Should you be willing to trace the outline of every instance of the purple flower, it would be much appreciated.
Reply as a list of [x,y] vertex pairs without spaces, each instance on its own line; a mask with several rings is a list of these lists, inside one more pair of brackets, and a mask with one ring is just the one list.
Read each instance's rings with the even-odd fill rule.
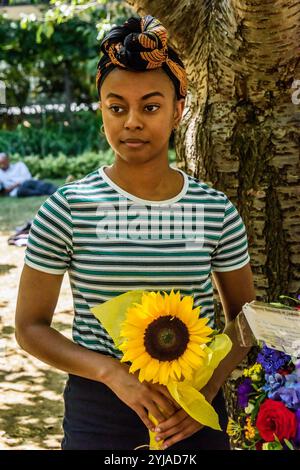
[[265,370],[267,374],[273,374],[277,372],[282,366],[289,362],[291,358],[283,352],[272,349],[264,345],[257,357],[257,362],[260,363]]
[[237,391],[238,395],[238,403],[239,407],[243,408],[247,407],[249,398],[249,395],[253,390],[250,378],[246,378],[238,387]]
[[300,446],[300,409],[298,409],[295,414],[296,414],[297,426],[296,434],[295,438],[295,442],[296,446]]

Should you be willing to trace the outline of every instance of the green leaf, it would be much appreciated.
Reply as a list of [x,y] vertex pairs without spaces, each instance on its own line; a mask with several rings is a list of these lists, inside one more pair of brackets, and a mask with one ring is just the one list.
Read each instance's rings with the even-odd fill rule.
[[295,450],[292,444],[289,440],[285,439],[284,440],[284,441],[287,447],[291,450]]
[[291,300],[297,303],[298,305],[299,301],[299,300],[289,296],[285,295],[280,295],[279,298],[286,298]]
[[37,44],[40,44],[42,41],[41,36],[43,32],[43,24],[40,24],[36,32],[36,40]]
[[52,23],[46,23],[45,33],[47,38],[50,38],[54,32],[54,27]]
[[281,303],[271,302],[268,304],[276,308],[282,308],[290,310],[293,310],[293,308],[284,304]]
[[283,448],[283,447],[279,441],[276,441],[269,443],[270,448],[267,450],[282,450]]
[[26,29],[28,25],[28,21],[27,17],[23,17],[21,21],[20,20],[20,25],[21,29],[25,30]]
[[265,392],[263,393],[257,397],[255,403],[254,408],[251,413],[251,418],[252,422],[255,422],[255,419],[257,415],[261,404],[265,399],[267,395]]

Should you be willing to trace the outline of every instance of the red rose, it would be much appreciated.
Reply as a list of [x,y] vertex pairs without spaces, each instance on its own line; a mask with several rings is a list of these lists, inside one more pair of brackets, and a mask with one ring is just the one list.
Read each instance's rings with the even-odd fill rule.
[[281,402],[270,399],[266,399],[260,407],[257,417],[256,426],[262,438],[267,442],[271,442],[275,439],[274,435],[276,435],[281,442],[284,439],[289,439],[296,436],[297,422],[295,414],[291,411]]

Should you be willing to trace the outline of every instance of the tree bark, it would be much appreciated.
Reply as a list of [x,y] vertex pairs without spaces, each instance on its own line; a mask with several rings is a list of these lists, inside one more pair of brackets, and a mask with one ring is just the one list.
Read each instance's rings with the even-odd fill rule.
[[[179,53],[185,64],[188,76],[189,86],[185,112],[180,127],[176,133],[175,144],[179,167],[218,189],[225,192],[237,207],[246,225],[249,242],[249,248],[258,300],[275,301],[281,293],[294,295],[300,290],[300,104],[292,104],[293,81],[300,78],[300,0],[163,0],[127,0],[140,15],[150,14],[159,18],[169,31],[170,43]],[[233,394],[226,393],[230,409],[234,408]],[[216,309],[220,314],[220,303],[216,302]]]
[[280,293],[295,294],[300,286],[300,173],[299,169],[300,107],[292,103],[293,81],[300,78],[300,4],[298,0],[206,0],[198,1],[182,0],[170,1],[128,0],[139,14],[151,14],[159,18],[168,29],[171,43],[179,52],[185,63],[189,81],[189,92],[186,103],[186,110],[175,140],[179,166],[192,175],[200,178],[226,193],[237,206],[247,227],[252,265],[254,271],[258,298],[265,301],[276,300]]

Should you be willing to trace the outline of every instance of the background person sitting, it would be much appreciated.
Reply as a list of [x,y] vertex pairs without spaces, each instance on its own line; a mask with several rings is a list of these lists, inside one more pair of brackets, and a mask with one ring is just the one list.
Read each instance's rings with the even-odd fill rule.
[[33,179],[31,174],[25,163],[23,162],[10,163],[9,155],[5,153],[0,153],[0,190],[1,194],[13,197],[40,196],[38,195],[50,195],[56,191],[57,187],[51,183],[45,182],[37,179]]

